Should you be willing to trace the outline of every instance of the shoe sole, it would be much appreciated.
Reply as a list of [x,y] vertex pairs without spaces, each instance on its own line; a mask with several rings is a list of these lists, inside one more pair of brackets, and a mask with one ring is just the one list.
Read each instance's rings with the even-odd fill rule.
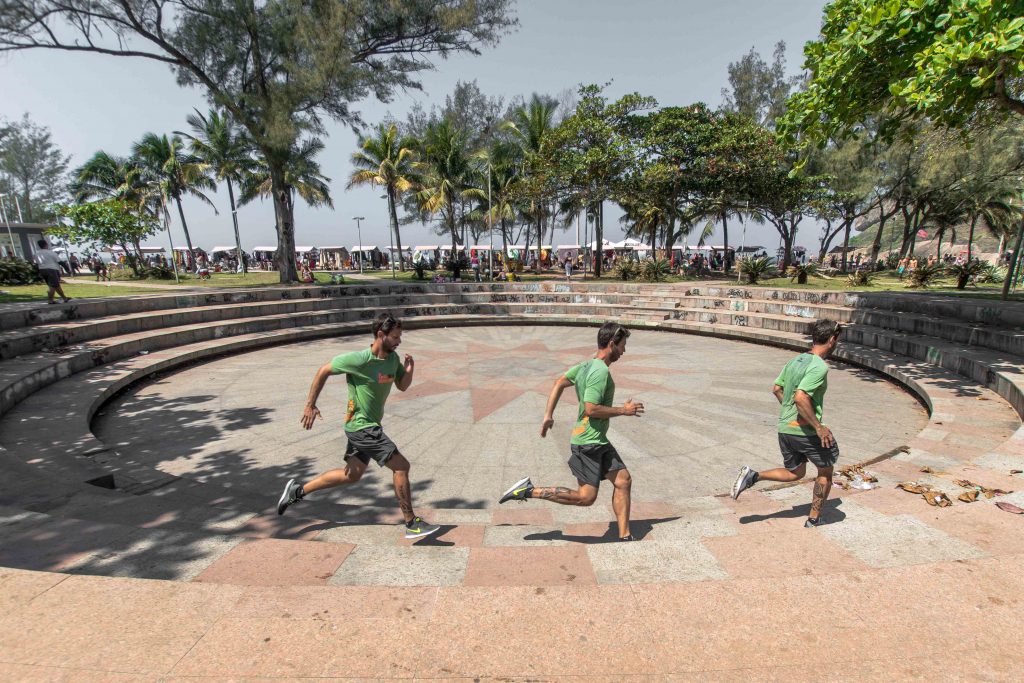
[[742,492],[741,486],[747,474],[752,470],[747,466],[743,466],[732,487],[730,496],[735,501]]
[[290,479],[287,483],[277,505],[277,509],[278,515],[282,515],[292,502],[288,501],[290,489],[295,484],[295,479]]
[[433,529],[423,532],[411,534],[407,532],[405,536],[407,540],[423,538],[430,536],[440,531],[441,527],[439,526]]
[[509,497],[515,490],[524,486],[531,480],[528,476],[515,483],[503,493],[499,500],[499,504],[501,504],[515,498],[514,496],[511,498]]

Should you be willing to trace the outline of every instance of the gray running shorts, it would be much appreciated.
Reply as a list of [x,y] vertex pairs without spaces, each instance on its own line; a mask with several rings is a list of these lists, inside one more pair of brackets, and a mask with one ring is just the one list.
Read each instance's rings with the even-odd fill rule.
[[345,432],[348,439],[346,451],[344,456],[346,460],[352,457],[356,457],[366,466],[372,458],[380,466],[384,466],[398,448],[383,431],[379,425],[352,432]]
[[571,444],[571,455],[568,462],[571,471],[578,480],[595,487],[599,487],[600,483],[609,472],[627,468],[614,447],[609,443],[607,444],[593,444],[581,445]]
[[795,435],[780,433],[778,435],[780,448],[784,462],[784,467],[788,470],[793,471],[808,461],[821,468],[833,467],[839,458],[839,451],[837,441],[829,448],[822,447],[819,436]]

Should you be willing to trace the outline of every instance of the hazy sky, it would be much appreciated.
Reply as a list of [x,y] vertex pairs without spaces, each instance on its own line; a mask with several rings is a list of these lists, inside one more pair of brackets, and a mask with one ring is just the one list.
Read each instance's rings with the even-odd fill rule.
[[[362,101],[356,108],[371,125],[390,112],[401,119],[415,101],[429,107],[443,102],[458,80],[477,82],[483,93],[506,98],[537,92],[554,95],[583,83],[612,83],[607,92],[613,99],[633,90],[656,98],[660,105],[686,105],[700,100],[716,108],[727,83],[727,66],[753,47],[769,62],[776,41],[786,40],[788,70],[796,74],[802,62],[802,45],[817,36],[825,0],[700,0],[520,0],[515,10],[521,25],[497,46],[478,56],[466,55],[435,63],[437,70],[423,74],[423,92],[397,93],[393,102]],[[34,121],[51,129],[56,143],[72,156],[72,166],[81,164],[98,149],[123,156],[145,132],[168,133],[186,128],[185,118],[195,106],[205,112],[208,107],[201,90],[179,88],[167,66],[139,59],[62,53],[37,50],[0,57],[0,117],[15,119],[27,112]],[[296,209],[296,243],[300,245],[357,244],[354,216],[363,216],[362,244],[389,244],[386,202],[375,189],[344,190],[357,137],[349,128],[331,124],[321,162],[330,182],[335,209],[310,209],[300,202]],[[194,244],[207,248],[234,243],[226,190],[213,197],[220,214],[195,200],[186,202],[185,210]],[[256,202],[238,211],[243,247],[276,244],[272,202]],[[438,243],[430,228],[416,223],[402,228],[405,245]],[[747,244],[778,245],[778,235],[771,226],[749,226]],[[607,238],[621,240],[617,209],[606,207]],[[805,220],[797,244],[816,245],[817,227]],[[185,242],[175,212],[172,229],[176,246]],[[575,243],[575,230],[556,235],[556,242]],[[730,227],[730,243],[740,242],[739,224]],[[150,243],[165,247],[167,233],[162,233]],[[720,242],[720,230],[711,240]]]

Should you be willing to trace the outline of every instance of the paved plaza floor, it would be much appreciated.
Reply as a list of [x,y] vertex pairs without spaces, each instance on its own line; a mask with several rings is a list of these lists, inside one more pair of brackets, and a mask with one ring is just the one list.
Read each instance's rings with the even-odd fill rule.
[[[399,354],[411,353],[416,361],[415,380],[408,392],[391,391],[383,426],[412,464],[415,503],[431,509],[491,509],[506,485],[528,474],[536,484],[576,486],[565,462],[578,403],[572,389],[564,392],[553,431],[543,440],[538,433],[551,383],[573,364],[594,356],[597,329],[548,326],[434,329],[406,331]],[[330,379],[318,403],[325,418],[307,432],[298,423],[314,373],[335,355],[367,347],[370,335],[282,346],[205,363],[152,381],[107,405],[93,425],[98,438],[143,462],[171,473],[201,480],[226,481],[276,497],[289,476],[305,479],[341,464],[346,441],[342,429],[346,391],[344,378]],[[638,503],[675,502],[725,493],[742,463],[760,469],[780,466],[776,429],[778,405],[769,389],[792,352],[736,342],[662,332],[636,331],[629,339],[626,356],[612,366],[617,405],[631,397],[646,404],[643,418],[613,418],[609,435],[633,475],[633,498]],[[927,423],[926,411],[909,393],[872,373],[840,364],[832,364],[824,416],[839,440],[843,464],[864,461],[903,445]],[[341,503],[394,507],[390,472],[372,466],[359,484],[318,495]],[[533,501],[503,508],[546,510],[556,507]],[[609,516],[603,505],[600,514],[574,512],[590,522]],[[611,491],[602,491],[601,503],[607,503]],[[556,516],[572,517],[564,508]]]

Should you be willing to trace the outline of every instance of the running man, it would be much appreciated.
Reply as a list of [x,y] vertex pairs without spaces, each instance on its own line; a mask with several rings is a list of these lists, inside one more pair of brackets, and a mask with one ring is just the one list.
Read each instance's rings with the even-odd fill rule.
[[278,503],[278,515],[283,514],[287,508],[315,491],[351,484],[360,480],[372,458],[380,468],[385,466],[393,471],[394,488],[405,523],[405,539],[425,537],[437,532],[441,527],[426,522],[413,512],[409,479],[410,464],[381,428],[384,405],[393,384],[401,391],[407,390],[412,383],[414,371],[414,358],[406,353],[403,364],[395,351],[401,343],[402,323],[388,313],[382,313],[372,322],[371,329],[374,338],[370,348],[341,355],[319,369],[313,381],[301,420],[302,426],[309,431],[321,413],[316,402],[329,376],[345,374],[348,387],[348,402],[344,428],[349,443],[344,456],[346,468],[327,471],[311,481],[300,485],[293,478],[288,481]]
[[534,487],[529,476],[517,482],[502,495],[499,502],[537,498],[564,505],[589,506],[595,502],[601,481],[606,479],[614,485],[613,507],[617,521],[619,540],[634,541],[630,532],[629,519],[631,495],[631,477],[615,448],[609,442],[606,436],[611,416],[641,416],[644,412],[644,404],[628,399],[622,407],[613,407],[615,386],[608,367],[624,355],[630,332],[621,325],[609,322],[600,327],[597,337],[598,351],[594,359],[577,364],[556,380],[550,393],[540,435],[544,438],[554,423],[554,412],[563,391],[574,385],[579,403],[578,417],[572,434],[568,464],[578,483],[576,491],[563,487]]
[[828,367],[825,360],[837,346],[841,330],[841,324],[828,319],[820,319],[812,326],[812,346],[809,352],[801,354],[787,363],[774,383],[773,392],[781,406],[778,428],[778,438],[785,467],[759,472],[746,466],[742,467],[731,491],[733,500],[760,480],[783,482],[798,481],[805,476],[807,461],[813,462],[817,469],[809,516],[804,525],[808,529],[818,525],[820,514],[831,488],[834,467],[839,455],[838,445],[830,429],[821,422],[824,398],[827,388]]

